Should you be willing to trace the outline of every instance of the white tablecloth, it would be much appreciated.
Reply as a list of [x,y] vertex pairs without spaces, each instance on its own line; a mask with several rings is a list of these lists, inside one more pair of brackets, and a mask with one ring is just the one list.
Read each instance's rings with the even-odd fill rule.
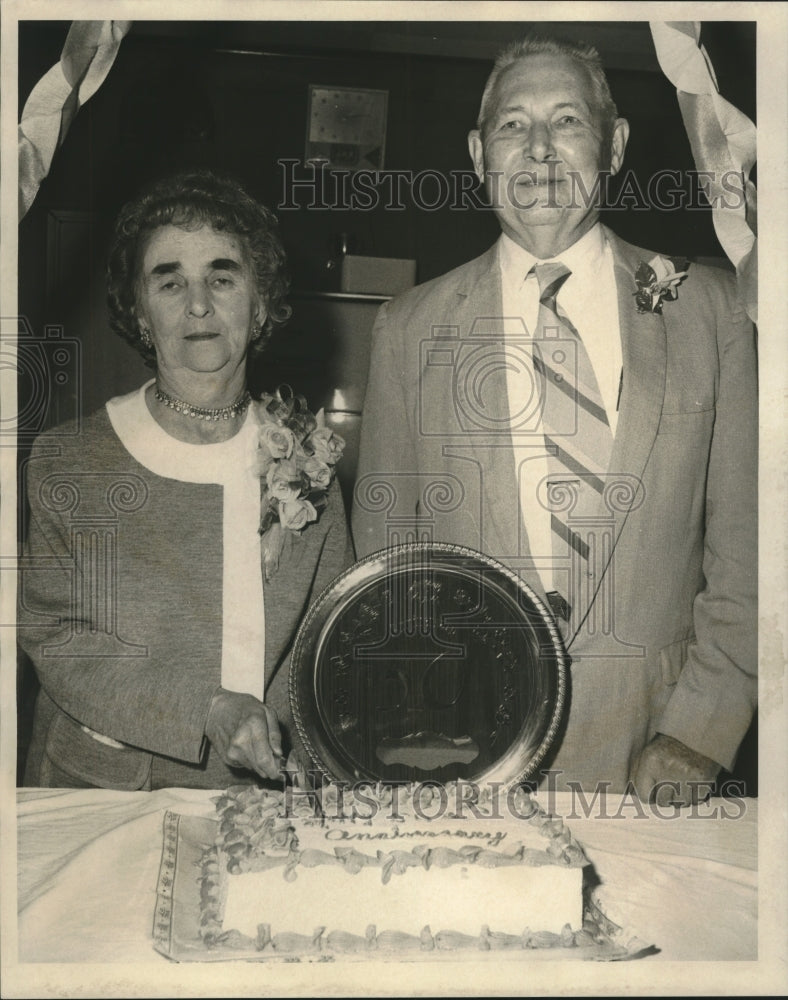
[[[165,809],[192,815],[213,815],[212,792],[168,788],[153,793],[27,789],[18,791],[18,955],[20,963],[171,963],[153,951],[151,935]],[[753,960],[757,959],[757,800],[713,800],[694,810],[682,810],[674,819],[660,818],[632,801],[610,796],[587,809],[584,803],[560,792],[551,798],[540,795],[541,805],[558,815],[562,815],[592,863],[599,886],[597,892],[609,917],[660,949],[657,953],[629,966],[678,960]]]

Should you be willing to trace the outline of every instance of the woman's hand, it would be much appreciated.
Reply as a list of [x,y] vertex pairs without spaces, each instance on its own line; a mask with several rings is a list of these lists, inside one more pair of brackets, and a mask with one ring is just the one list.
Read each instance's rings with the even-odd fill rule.
[[281,739],[278,720],[275,711],[253,696],[220,689],[213,695],[205,727],[205,734],[222,760],[229,766],[248,768],[267,778],[278,778],[283,763]]

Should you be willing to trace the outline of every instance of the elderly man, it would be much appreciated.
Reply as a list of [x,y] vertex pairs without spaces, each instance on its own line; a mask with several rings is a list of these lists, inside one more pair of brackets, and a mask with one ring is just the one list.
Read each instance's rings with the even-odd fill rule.
[[571,659],[571,693],[565,730],[550,765],[560,784],[624,791],[682,805],[706,795],[721,768],[731,768],[753,713],[756,695],[757,410],[754,332],[727,273],[695,264],[677,271],[672,262],[624,243],[598,221],[601,178],[621,168],[630,127],[617,114],[597,53],[587,46],[530,38],[502,52],[484,90],[477,128],[469,133],[469,150],[503,233],[484,255],[385,304],[377,319],[364,414],[353,526],[358,555],[414,537],[465,545],[495,557],[516,571],[552,607]]

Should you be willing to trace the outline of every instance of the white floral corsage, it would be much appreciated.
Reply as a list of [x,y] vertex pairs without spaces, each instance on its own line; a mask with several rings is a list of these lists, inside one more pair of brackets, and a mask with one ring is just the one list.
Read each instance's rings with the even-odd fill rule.
[[688,274],[686,261],[680,265],[683,269],[679,270],[673,260],[657,255],[648,263],[640,262],[635,273],[637,290],[634,294],[639,313],[649,312],[661,314],[664,299],[675,300],[678,294],[677,287]]
[[342,454],[345,444],[344,440],[325,425],[324,410],[313,415],[302,396],[294,394],[289,386],[281,386],[272,394],[264,394],[254,405],[260,427],[255,458],[255,471],[261,482],[261,514],[259,531],[261,536],[263,566],[266,579],[270,579],[278,567],[285,545],[317,518],[327,503],[327,491],[335,475],[335,466]]

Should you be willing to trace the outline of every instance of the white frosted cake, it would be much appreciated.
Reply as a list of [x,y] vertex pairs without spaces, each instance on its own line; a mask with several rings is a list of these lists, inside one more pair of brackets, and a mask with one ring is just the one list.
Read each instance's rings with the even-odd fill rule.
[[264,791],[248,785],[231,788],[216,801],[219,824],[217,843],[202,855],[201,938],[208,947],[248,947],[280,953],[407,950],[575,947],[594,941],[583,925],[582,871],[587,860],[561,819],[547,816],[525,789],[500,790],[453,783],[446,786],[326,786],[319,801],[303,793]]

